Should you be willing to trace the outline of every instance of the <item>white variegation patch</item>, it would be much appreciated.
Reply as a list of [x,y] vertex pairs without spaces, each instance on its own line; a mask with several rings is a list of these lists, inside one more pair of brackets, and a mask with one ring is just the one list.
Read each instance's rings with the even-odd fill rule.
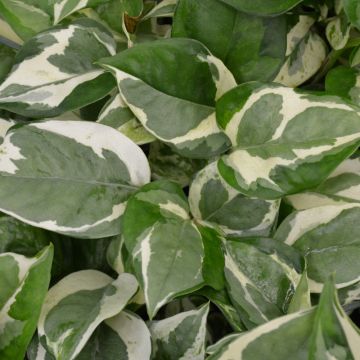
[[15,145],[11,142],[11,138],[14,134],[10,134],[4,138],[4,140],[0,146],[0,171],[10,174],[16,174],[18,168],[14,162],[14,160],[20,160],[25,158],[21,153],[21,149]]
[[141,20],[142,21],[148,20],[148,19],[156,17],[156,18],[161,17],[172,17],[174,13],[177,2],[177,0],[163,0],[148,12]]
[[72,9],[67,11],[64,11],[65,6],[68,6],[69,2],[71,2],[71,0],[59,0],[54,3],[54,24],[58,23],[63,19],[73,13],[81,9],[86,7],[90,1],[88,0],[78,0],[74,5]]

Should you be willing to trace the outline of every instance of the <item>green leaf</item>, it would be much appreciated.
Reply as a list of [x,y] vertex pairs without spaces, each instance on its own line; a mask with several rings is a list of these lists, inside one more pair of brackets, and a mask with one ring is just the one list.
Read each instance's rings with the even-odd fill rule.
[[344,9],[351,23],[355,26],[360,29],[360,3],[356,0],[344,0]]
[[261,0],[255,0],[251,1],[245,0],[219,0],[239,10],[245,12],[252,14],[256,14],[264,16],[274,15],[284,13],[303,1],[304,0],[269,0],[265,1]]
[[222,60],[227,67],[233,74],[238,83],[255,80],[270,81],[276,76],[285,58],[286,46],[286,17],[277,17],[267,18],[252,16],[241,12],[217,0],[180,0],[177,7],[173,22],[172,37],[184,37],[196,39],[203,43],[217,57]]
[[331,282],[327,282],[318,307],[310,310],[298,312],[275,319],[244,334],[240,334],[226,342],[214,353],[207,360],[222,360],[233,359],[252,360],[263,359],[265,353],[268,360],[288,360],[291,353],[291,359],[297,360],[306,359],[321,359],[354,360],[358,358],[360,340],[359,331],[351,322],[342,309],[338,301],[334,286]]
[[253,198],[249,198],[243,195],[226,183],[220,176],[217,170],[217,163],[213,162],[198,173],[190,186],[189,197],[190,208],[194,218],[202,223],[219,228],[225,235],[234,236],[269,236],[273,228],[277,217],[280,201],[269,201]]
[[61,22],[62,20],[70,15],[75,12],[85,8],[94,7],[101,4],[110,1],[108,0],[56,0],[53,4],[54,24]]
[[157,180],[167,179],[176,182],[183,187],[188,186],[190,183],[195,173],[202,169],[207,164],[206,160],[196,159],[191,159],[183,157],[172,150],[172,148],[159,141],[154,141],[150,146],[148,158],[150,165],[153,178]]
[[[181,155],[194,158],[208,158],[223,152],[228,149],[228,139],[217,126],[215,116],[215,100],[227,91],[236,85],[233,76],[220,60],[211,55],[207,49],[199,42],[189,39],[167,39],[154,42],[142,43],[111,58],[101,60],[101,65],[112,71],[117,79],[120,93],[126,103],[145,128],[158,139],[172,146]],[[180,66],[174,66],[174,58]]]
[[350,203],[342,205],[331,205],[316,207],[309,209],[295,212],[287,217],[280,226],[275,235],[275,239],[283,242],[298,249],[306,258],[310,290],[313,292],[321,292],[324,283],[330,274],[335,272],[335,280],[337,288],[343,288],[359,281],[360,265],[357,259],[360,254],[360,249],[359,224],[358,217],[360,213],[360,204]]
[[0,0],[0,12],[2,16],[21,39],[26,40],[37,34],[37,33],[51,27],[51,18],[46,8],[45,4],[48,1],[40,0],[21,1],[15,0]]
[[184,194],[179,186],[173,183],[165,181],[158,181],[145,186],[129,199],[123,218],[123,234],[126,248],[131,255],[136,275],[144,291],[148,314],[150,318],[154,317],[158,310],[169,301],[180,295],[189,293],[201,287],[204,283],[202,272],[202,267],[204,259],[204,251],[201,234],[197,228],[190,219],[188,205]]
[[338,66],[329,71],[326,77],[325,84],[326,92],[333,95],[341,96],[350,100],[355,104],[359,106],[360,104],[360,69],[352,68],[344,66]]
[[248,83],[237,87],[226,94],[217,102],[217,121],[231,140],[234,148],[232,153],[221,158],[218,164],[220,174],[230,185],[247,195],[267,199],[275,199],[285,195],[297,193],[319,185],[337,166],[357,149],[360,138],[360,117],[357,109],[339,98],[316,94],[309,94],[274,84]]
[[153,342],[154,349],[152,359],[156,360],[171,359],[196,360],[203,360],[205,355],[205,341],[207,316],[209,311],[209,303],[196,310],[184,312],[163,320],[150,322],[150,330]]
[[269,321],[286,313],[291,298],[300,279],[300,275],[296,271],[293,265],[288,263],[283,259],[281,254],[274,248],[271,254],[264,252],[253,243],[245,241],[226,241],[225,268],[225,275],[229,295],[243,322],[247,328],[251,328]]
[[311,304],[310,291],[308,283],[307,273],[305,269],[299,281],[294,294],[289,305],[289,307],[287,311],[288,314],[293,313],[311,308]]
[[0,358],[3,360],[23,360],[26,349],[35,331],[41,308],[49,285],[51,266],[53,255],[53,247],[50,245],[42,250],[34,258],[29,258],[13,253],[6,253],[0,254],[0,286],[1,290],[0,299]]
[[9,76],[0,86],[0,107],[25,116],[36,117],[51,117],[82,107],[106,96],[115,86],[111,75],[92,63],[102,57],[115,54],[115,43],[108,31],[96,22],[89,19],[82,19],[69,25],[53,28],[38,35],[26,42],[17,55],[15,64]]
[[313,17],[305,15],[291,15],[287,17],[288,27],[286,60],[279,72],[273,82],[275,82],[291,87],[299,86],[315,75],[322,65],[327,55],[327,47],[324,41],[317,33],[312,30],[315,20]]
[[97,122],[106,125],[110,126],[116,129],[136,143],[140,145],[148,143],[153,141],[156,139],[149,133],[145,129],[137,119],[123,100],[120,94],[116,94],[105,104],[99,115]]
[[64,278],[49,290],[42,309],[38,325],[38,331],[41,343],[58,359],[74,359],[82,350],[99,324],[106,319],[108,319],[120,313],[135,293],[137,289],[137,282],[133,275],[124,273],[115,280],[103,273],[93,270],[86,270],[73,273]]
[[0,210],[31,225],[82,238],[97,238],[120,234],[120,217],[124,211],[126,199],[139,187],[150,181],[150,173],[146,157],[139,147],[124,136],[110,127],[90,122],[49,120],[13,128],[6,136],[0,147]]
[[288,196],[285,200],[292,205],[291,206],[297,210],[303,210],[315,207],[327,205],[335,205],[344,204],[350,202],[360,202],[360,158],[356,158],[354,159],[347,159],[336,168],[327,179],[316,188],[306,192]]
[[0,84],[6,77],[10,71],[12,66],[14,62],[15,52],[14,50],[4,45],[0,45]]

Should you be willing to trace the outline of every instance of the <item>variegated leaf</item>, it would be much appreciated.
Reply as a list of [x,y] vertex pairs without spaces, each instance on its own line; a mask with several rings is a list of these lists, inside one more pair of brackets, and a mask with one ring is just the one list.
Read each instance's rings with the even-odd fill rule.
[[206,160],[196,159],[191,159],[181,156],[175,152],[174,152],[172,148],[159,141],[151,142],[148,159],[151,169],[152,177],[157,180],[166,179],[176,182],[184,187],[189,185],[195,173],[201,169],[207,164]]
[[152,8],[144,17],[142,17],[141,21],[143,21],[147,20],[151,18],[172,17],[174,14],[175,10],[178,0],[163,0]]
[[360,46],[356,47],[355,47],[350,55],[349,61],[349,65],[352,67],[356,67],[360,65]]
[[215,226],[221,230],[225,235],[236,236],[269,236],[274,226],[278,213],[280,202],[279,200],[272,201],[246,197],[230,186],[222,179],[217,170],[217,163],[213,162],[198,173],[191,185],[189,193],[189,203],[191,211],[195,219],[211,226]]
[[[208,158],[223,152],[229,147],[227,136],[219,130],[215,116],[215,100],[227,91],[236,85],[233,76],[221,61],[213,56],[201,43],[190,39],[167,39],[154,42],[142,43],[111,58],[101,60],[102,65],[113,72],[116,77],[121,95],[130,109],[148,131],[160,140],[166,142],[184,156],[198,158]],[[174,59],[182,65],[180,69],[174,65]],[[154,68],[159,70],[154,72]]]
[[251,0],[253,1],[245,0],[219,0],[241,11],[252,14],[256,14],[264,16],[274,15],[284,13],[303,1],[304,0],[269,0],[265,1],[261,0]]
[[9,46],[13,47],[14,48],[19,48],[24,42],[14,31],[11,27],[5,20],[0,17],[0,36],[5,43]]
[[201,42],[217,57],[222,60],[234,76],[238,83],[256,80],[263,81],[270,81],[274,79],[285,59],[286,45],[286,16],[268,18],[253,16],[241,12],[217,0],[179,0],[172,26],[172,37],[179,37],[193,38]]
[[193,310],[181,313],[166,319],[158,321],[153,321],[150,325],[150,330],[154,347],[152,359],[157,360],[169,359],[188,360],[203,360],[205,355],[205,342],[207,317],[209,310],[209,303],[196,310]]
[[27,40],[39,32],[51,27],[51,18],[48,5],[49,1],[47,0],[29,0],[25,1],[13,0],[0,0],[0,15],[4,18],[19,37],[23,40]]
[[190,218],[186,198],[179,186],[173,183],[165,181],[158,181],[145,186],[129,199],[123,218],[123,234],[126,248],[131,255],[135,272],[144,291],[148,314],[151,319],[162,306],[179,295],[189,293],[202,286],[204,282],[202,271],[204,256],[204,251],[201,234]]
[[288,360],[291,353],[291,359],[320,359],[357,360],[360,352],[360,332],[346,315],[340,305],[333,284],[328,282],[324,290],[318,307],[310,310],[298,312],[275,319],[244,334],[240,334],[225,342],[207,360],[263,360],[266,353],[266,360]]
[[36,328],[42,305],[49,285],[52,260],[53,256],[53,247],[50,245],[42,250],[35,257],[30,258],[14,253],[6,253],[0,254],[0,286],[1,290],[0,297],[0,358],[3,360],[23,360],[28,345]]
[[[119,314],[102,322],[96,329],[80,353],[74,358],[77,360],[135,360],[149,360],[151,353],[151,344],[150,333],[144,321],[136,315],[128,311],[124,310]],[[36,335],[32,341],[28,349],[27,354],[29,360],[55,360],[55,357],[44,348]]]
[[360,214],[360,204],[356,203],[350,203],[341,205],[331,205],[316,207],[302,211],[298,211],[288,216],[279,227],[274,238],[298,249],[305,256],[307,263],[307,272],[309,280],[309,285],[312,292],[321,292],[324,283],[330,274],[335,273],[335,279],[337,288],[342,288],[360,281],[360,265],[358,258],[360,255],[360,232],[358,219]]
[[108,2],[110,0],[54,0],[53,3],[54,25],[62,21],[62,20],[70,15],[75,12],[85,8],[92,7]]
[[81,19],[67,26],[57,27],[41,33],[26,42],[17,55],[15,64],[9,76],[0,86],[0,107],[22,115],[33,117],[52,117],[74,109],[82,107],[104,97],[114,88],[115,84],[111,75],[92,63],[100,58],[115,54],[115,43],[109,32],[101,25],[91,19]]
[[347,43],[350,37],[350,24],[348,23],[348,19],[344,11],[343,11],[328,23],[326,29],[326,36],[333,49],[338,50],[343,49]]
[[[294,266],[284,254],[282,248],[278,248],[274,242],[272,244],[270,239],[263,240],[269,247],[266,252],[260,247],[256,246],[260,239],[255,241],[246,240],[226,241],[225,268],[225,276],[229,295],[242,320],[245,325],[249,329],[267,322],[286,313],[291,298],[300,279],[300,275],[297,272]],[[284,251],[290,252],[291,257],[299,263],[299,256],[289,248]]]
[[136,143],[140,145],[148,143],[154,141],[155,139],[139,122],[126,104],[119,93],[110,99],[105,105],[101,111],[99,115],[97,122],[106,125],[110,126],[116,129]]
[[246,195],[267,199],[275,199],[288,194],[297,193],[317,186],[344,160],[356,150],[360,141],[360,116],[357,108],[335,97],[326,96],[322,94],[309,94],[274,84],[268,85],[253,82],[239,86],[226,94],[217,102],[217,119],[219,124],[230,138],[234,147],[233,152],[221,158],[218,165],[221,176],[231,185]]
[[288,16],[288,22],[290,26],[287,37],[287,44],[286,61],[274,80],[276,82],[286,86],[295,87],[300,85],[313,76],[320,68],[327,55],[327,47],[325,43],[318,34],[311,30],[312,25],[315,23],[315,19],[306,15],[295,15],[293,16]]
[[49,290],[42,309],[38,325],[38,331],[41,343],[58,359],[74,359],[82,350],[99,324],[103,321],[120,313],[135,293],[138,286],[134,276],[126,273],[122,274],[115,280],[103,273],[93,270],[84,270],[70,274],[64,278]]
[[126,137],[110,127],[94,123],[81,121],[51,121],[37,122],[15,128],[8,133],[0,147],[0,210],[31,225],[57,232],[85,238],[97,238],[119,234],[120,230],[120,217],[124,211],[126,199],[139,187],[150,181],[150,172],[147,160],[142,150]]
[[339,299],[341,304],[343,305],[345,309],[349,309],[351,310],[355,308],[359,308],[360,306],[360,282],[357,283],[352,285],[348,287],[344,288],[338,290]]
[[297,210],[303,210],[319,206],[344,204],[350,202],[360,202],[360,158],[355,158],[353,159],[348,159],[341,163],[327,179],[316,188],[306,192],[292,195],[286,197],[286,201],[294,208]]
[[7,132],[11,127],[15,125],[15,121],[11,120],[4,119],[0,118],[0,144],[2,143],[5,137]]

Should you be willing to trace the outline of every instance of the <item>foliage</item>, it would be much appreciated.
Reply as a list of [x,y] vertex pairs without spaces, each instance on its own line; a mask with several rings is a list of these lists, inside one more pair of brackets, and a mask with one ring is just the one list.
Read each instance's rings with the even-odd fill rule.
[[151,360],[319,359],[360,360],[359,310],[360,306],[360,152],[360,9],[359,0],[81,0],[0,0],[0,360]]

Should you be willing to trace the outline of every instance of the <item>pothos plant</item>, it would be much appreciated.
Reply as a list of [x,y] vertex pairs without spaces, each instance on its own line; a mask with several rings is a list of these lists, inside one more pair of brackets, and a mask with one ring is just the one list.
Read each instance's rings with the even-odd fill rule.
[[39,0],[0,0],[0,333],[0,360],[149,360],[215,360],[360,359],[360,333],[354,322],[360,301],[360,158],[357,150],[360,143],[360,2],[356,0]]

